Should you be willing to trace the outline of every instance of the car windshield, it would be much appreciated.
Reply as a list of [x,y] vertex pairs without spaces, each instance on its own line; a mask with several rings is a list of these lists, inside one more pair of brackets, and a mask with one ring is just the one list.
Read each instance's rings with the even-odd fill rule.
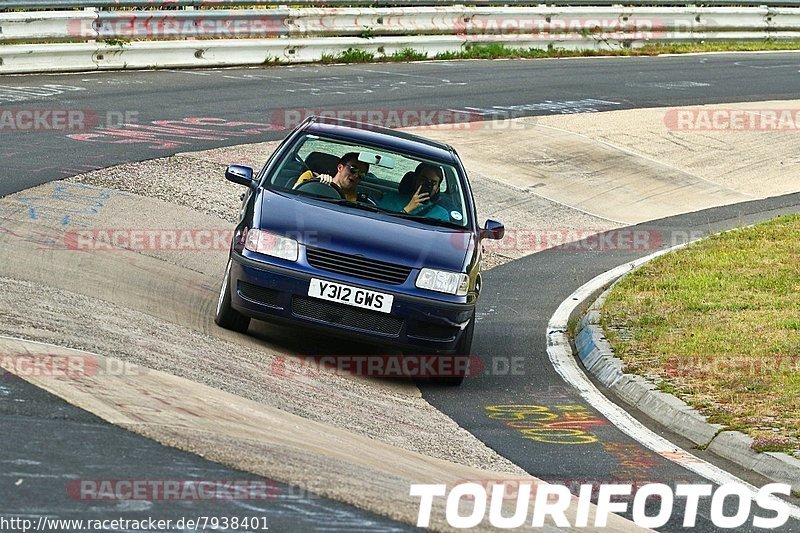
[[[469,214],[459,173],[453,165],[361,144],[345,142],[341,140],[306,134],[299,139],[283,160],[278,163],[265,185],[271,188],[321,198],[350,207],[371,206],[366,209],[382,216],[407,219],[438,226],[462,228],[469,224]],[[429,200],[418,204],[411,201],[417,191],[428,192]],[[332,176],[334,187],[319,182],[319,175]],[[340,160],[346,154],[348,159],[340,169]]]

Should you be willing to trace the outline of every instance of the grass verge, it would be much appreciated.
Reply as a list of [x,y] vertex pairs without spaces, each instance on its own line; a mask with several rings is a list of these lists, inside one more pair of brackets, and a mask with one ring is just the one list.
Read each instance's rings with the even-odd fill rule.
[[709,417],[709,421],[750,434],[755,440],[753,448],[759,451],[778,451],[800,453],[800,215],[781,217],[759,225],[718,235],[652,261],[619,282],[606,300],[602,315],[602,324],[616,353],[626,363],[626,371],[653,379],[661,390],[675,394]]
[[[778,41],[766,40],[762,41],[722,42],[717,43],[705,42],[674,44],[653,44],[638,48],[625,48],[610,50],[568,50],[554,47],[542,48],[521,48],[509,47],[501,43],[494,43],[466,45],[463,50],[455,52],[440,52],[431,59],[440,60],[477,59],[509,59],[575,57],[600,56],[652,56],[664,54],[673,54],[707,52],[742,51],[765,51],[800,50],[800,41]],[[351,48],[339,54],[326,54],[322,56],[321,63],[354,63],[416,61],[428,59],[426,53],[409,48],[388,55]]]

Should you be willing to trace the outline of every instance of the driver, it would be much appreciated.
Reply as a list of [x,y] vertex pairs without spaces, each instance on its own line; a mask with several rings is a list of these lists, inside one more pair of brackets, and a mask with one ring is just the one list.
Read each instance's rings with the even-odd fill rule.
[[336,175],[332,177],[327,174],[315,174],[309,169],[300,176],[294,186],[295,190],[301,184],[311,179],[318,178],[322,183],[329,184],[333,183],[339,187],[347,200],[352,201],[357,201],[357,186],[370,169],[368,164],[358,160],[359,154],[356,152],[350,152],[343,155],[339,160],[337,164],[337,171]]

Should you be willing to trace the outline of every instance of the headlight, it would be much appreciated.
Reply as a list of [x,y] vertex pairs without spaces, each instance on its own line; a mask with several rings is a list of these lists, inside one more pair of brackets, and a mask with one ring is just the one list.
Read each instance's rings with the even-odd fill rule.
[[247,233],[245,248],[251,251],[284,259],[292,261],[297,261],[298,257],[298,244],[296,240],[288,238],[272,233],[256,229],[250,229]]
[[469,279],[466,274],[456,273],[425,268],[423,268],[418,275],[415,284],[418,288],[462,296],[467,294]]

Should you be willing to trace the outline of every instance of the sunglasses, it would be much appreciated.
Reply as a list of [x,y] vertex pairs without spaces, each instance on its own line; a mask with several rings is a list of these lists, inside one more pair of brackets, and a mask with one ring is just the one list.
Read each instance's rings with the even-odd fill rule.
[[355,166],[349,164],[348,168],[350,172],[351,173],[360,178],[362,178],[366,175],[366,171],[364,171]]

